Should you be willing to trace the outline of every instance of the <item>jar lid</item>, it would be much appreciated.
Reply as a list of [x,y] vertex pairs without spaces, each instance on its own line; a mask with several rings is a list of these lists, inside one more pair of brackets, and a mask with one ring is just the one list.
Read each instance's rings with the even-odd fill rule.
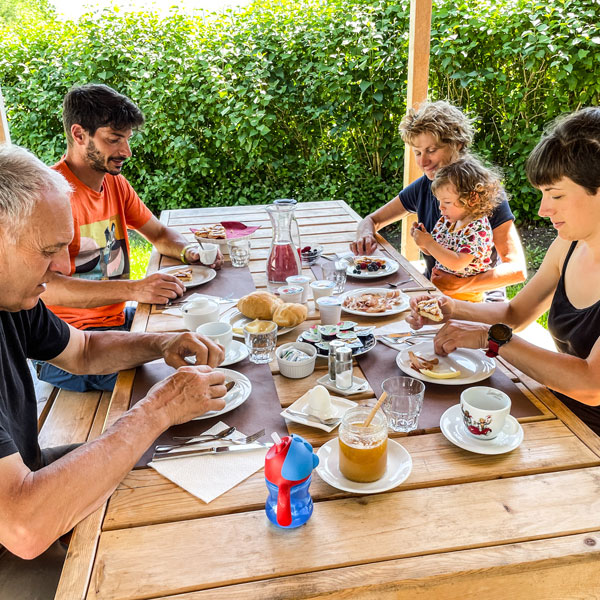
[[352,360],[352,349],[345,345],[342,347],[336,348],[335,353],[336,362],[337,361],[343,362]]

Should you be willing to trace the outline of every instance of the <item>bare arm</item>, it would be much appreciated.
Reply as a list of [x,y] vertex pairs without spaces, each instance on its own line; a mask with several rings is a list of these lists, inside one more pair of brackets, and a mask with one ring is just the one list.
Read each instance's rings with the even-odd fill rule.
[[382,228],[403,218],[408,212],[404,207],[399,197],[397,195],[395,198],[363,219],[358,225],[356,237],[356,241],[351,243],[350,247],[354,254],[370,254],[376,249],[377,245],[374,234]]
[[86,444],[36,472],[29,471],[18,453],[0,459],[0,542],[12,552],[24,558],[32,558],[40,554],[55,540],[103,503],[159,434],[171,425],[181,423],[210,410],[218,410],[224,407],[224,375],[208,368],[186,366],[153,387],[147,396],[126,413],[98,439]]
[[475,257],[471,254],[455,252],[443,246],[436,241],[431,234],[426,231],[423,225],[414,223],[411,229],[411,235],[420,249],[424,252],[434,257],[442,265],[454,271],[461,271],[473,261]]
[[430,280],[444,293],[468,292],[478,292],[491,290],[524,281],[526,277],[526,262],[523,249],[515,226],[512,221],[507,221],[493,230],[493,238],[496,249],[502,263],[484,273],[462,278],[435,269]]
[[223,348],[209,339],[194,333],[177,334],[173,333],[139,333],[116,331],[87,332],[70,327],[70,340],[63,352],[49,362],[67,371],[78,374],[103,374],[128,369],[161,357],[170,365],[176,368],[189,364],[183,360],[187,356],[196,356],[196,364],[206,364],[214,368],[224,360]]

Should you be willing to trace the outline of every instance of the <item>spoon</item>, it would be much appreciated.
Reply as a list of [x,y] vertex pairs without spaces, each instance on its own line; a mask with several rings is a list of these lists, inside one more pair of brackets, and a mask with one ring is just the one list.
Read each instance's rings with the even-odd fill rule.
[[319,417],[301,412],[292,410],[288,408],[286,411],[290,415],[302,417],[305,419],[317,422],[327,426],[335,425],[341,421],[341,417],[335,417],[327,419],[322,419]]

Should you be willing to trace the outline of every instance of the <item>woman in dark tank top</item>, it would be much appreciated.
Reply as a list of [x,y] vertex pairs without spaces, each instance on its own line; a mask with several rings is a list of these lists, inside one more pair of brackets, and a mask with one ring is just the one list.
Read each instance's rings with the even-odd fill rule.
[[[508,304],[473,304],[442,297],[440,302],[446,323],[435,338],[435,352],[444,355],[459,347],[491,349],[529,376],[553,390],[560,399],[593,430],[600,436],[600,107],[588,107],[557,120],[531,153],[526,166],[528,177],[533,186],[541,190],[542,198],[538,214],[550,220],[558,233],[536,275]],[[510,336],[510,329],[501,326],[502,339],[494,340],[498,327],[489,335],[489,325],[503,323],[516,330],[522,329],[550,308],[548,327],[559,352],[542,349],[516,336]],[[413,310],[408,320],[413,327],[420,327],[427,321],[416,312],[416,303],[424,297],[411,300]]]

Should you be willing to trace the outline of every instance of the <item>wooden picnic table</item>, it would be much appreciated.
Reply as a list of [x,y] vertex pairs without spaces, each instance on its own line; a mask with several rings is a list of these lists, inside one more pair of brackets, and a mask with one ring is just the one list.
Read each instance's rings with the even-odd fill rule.
[[[541,415],[523,419],[524,441],[514,452],[494,456],[470,453],[449,443],[437,427],[417,435],[394,435],[412,456],[413,468],[407,480],[392,492],[363,496],[335,490],[314,473],[311,492],[316,508],[307,524],[295,530],[280,530],[269,523],[263,510],[267,493],[262,470],[207,505],[149,468],[134,470],[124,479],[109,501],[75,528],[56,598],[67,600],[79,598],[98,599],[176,598],[180,600],[222,599],[371,598],[464,598],[484,595],[488,599],[592,597],[599,593],[597,552],[600,545],[600,440],[545,388],[500,360],[499,365],[538,408]],[[272,233],[265,210],[259,205],[164,211],[162,221],[191,238],[189,227],[229,219],[262,226],[253,237],[251,269],[257,289],[266,287],[265,264]],[[305,244],[322,244],[329,253],[345,250],[354,236],[359,216],[343,201],[300,203],[296,212]],[[282,406],[288,406],[325,374],[325,361],[319,361],[315,373],[307,379],[289,380],[278,374],[276,362],[270,366]],[[140,305],[133,329],[157,331],[181,328],[180,321],[146,305]],[[105,426],[110,424],[128,408],[134,372],[120,374]],[[317,447],[337,435],[288,422],[289,433],[299,433]],[[381,237],[381,244],[421,283],[427,281]],[[154,254],[150,271],[173,263]],[[279,343],[295,340],[298,331],[280,337]],[[318,322],[318,313],[311,309],[307,326]]]

